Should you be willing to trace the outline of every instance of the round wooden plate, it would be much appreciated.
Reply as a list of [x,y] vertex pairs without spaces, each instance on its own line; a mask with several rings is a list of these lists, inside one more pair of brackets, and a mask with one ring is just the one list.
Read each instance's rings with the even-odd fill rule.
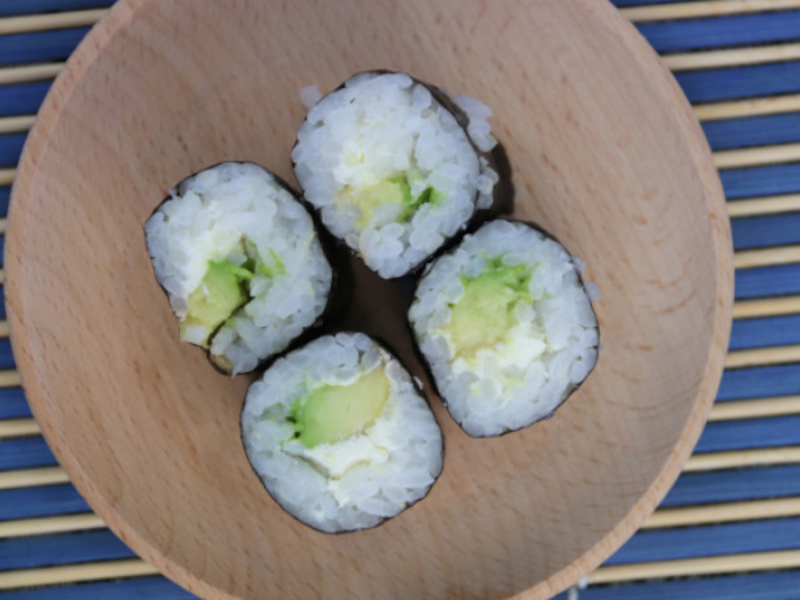
[[[53,450],[87,500],[127,544],[171,578],[203,597],[497,597],[527,591],[530,597],[549,597],[592,570],[627,539],[667,492],[699,436],[721,375],[730,326],[732,295],[732,252],[724,199],[706,142],[675,82],[640,36],[605,0],[461,2],[361,0],[279,2],[266,0],[124,0],[88,35],[52,88],[25,149],[13,193],[6,253],[8,311],[14,348],[28,398]],[[311,530],[280,511],[250,470],[239,440],[238,415],[248,380],[216,374],[200,351],[179,342],[174,318],[150,268],[141,225],[172,185],[203,167],[225,160],[253,160],[292,181],[290,151],[305,111],[298,90],[314,82],[328,92],[355,71],[391,68],[481,99],[494,109],[493,127],[510,154],[517,193],[516,217],[538,220],[588,263],[588,279],[598,282],[602,349],[597,370],[553,419],[523,431],[487,441],[467,438],[431,397],[446,438],[445,471],[428,498],[378,529],[333,537]],[[366,322],[408,351],[405,328],[388,301],[371,303],[371,284],[362,282],[357,294]]]

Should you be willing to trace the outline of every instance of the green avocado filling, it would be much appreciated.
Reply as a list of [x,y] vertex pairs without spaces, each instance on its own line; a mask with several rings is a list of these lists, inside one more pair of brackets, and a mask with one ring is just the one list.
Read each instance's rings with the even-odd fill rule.
[[[181,323],[181,335],[183,339],[186,328],[193,326],[202,326],[209,334],[214,331],[238,308],[248,300],[248,287],[247,283],[254,275],[253,271],[243,266],[236,265],[228,260],[221,261],[209,261],[206,273],[199,287],[190,294],[188,300],[188,311],[185,318]],[[207,346],[208,338],[200,345]]]
[[360,208],[361,216],[358,223],[360,227],[364,228],[370,223],[376,210],[381,206],[388,204],[398,204],[402,206],[402,210],[400,214],[400,221],[407,221],[421,205],[428,203],[435,204],[441,200],[441,194],[437,193],[432,186],[428,186],[416,196],[412,196],[410,184],[407,175],[388,179],[380,183],[362,190],[347,188],[344,193],[349,200]]
[[528,286],[531,276],[531,271],[527,265],[507,266],[502,264],[502,257],[496,257],[489,260],[485,270],[477,277],[470,279],[462,276],[464,292],[461,298],[454,304],[450,304],[451,318],[447,328],[457,356],[472,357],[481,348],[493,346],[500,341],[511,327],[516,323],[515,308],[519,301],[531,302]]
[[257,275],[272,278],[286,273],[285,265],[274,251],[270,249],[268,258],[260,257],[254,244],[248,240],[244,240],[244,245],[237,250],[244,251],[247,258],[243,264],[238,265],[227,259],[216,261],[210,260],[201,283],[188,297],[188,309],[186,317],[181,321],[181,339],[185,341],[187,328],[201,326],[207,333],[206,337],[199,345],[208,348],[210,335],[231,318],[234,312],[250,299],[250,281]]
[[278,256],[272,249],[269,249],[270,259],[269,263],[265,261],[263,261],[258,264],[257,271],[264,276],[272,278],[277,275],[282,275],[286,273],[285,265]]
[[326,384],[294,402],[292,406],[291,417],[294,423],[295,437],[307,448],[312,448],[318,445],[335,443],[363,432],[379,418],[389,397],[390,389],[390,382],[383,367],[379,366],[350,384],[342,385],[334,385]]

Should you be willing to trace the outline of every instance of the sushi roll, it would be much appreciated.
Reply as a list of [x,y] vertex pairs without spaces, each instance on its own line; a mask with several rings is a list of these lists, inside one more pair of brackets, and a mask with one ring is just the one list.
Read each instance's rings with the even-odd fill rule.
[[414,271],[468,225],[478,209],[491,210],[495,200],[493,192],[499,177],[492,165],[492,151],[497,143],[486,120],[492,111],[474,98],[460,97],[453,101],[440,90],[397,72],[362,72],[348,79],[341,87],[317,101],[301,125],[292,155],[296,177],[308,202],[320,211],[323,224],[383,278],[398,278]]
[[180,340],[205,348],[213,364],[223,372],[234,374],[250,372],[271,357],[283,351],[323,316],[332,290],[334,274],[315,229],[311,216],[289,188],[271,173],[252,163],[226,162],[200,172],[181,182],[145,223],[146,242],[157,280],[167,294],[171,306],[180,323]]
[[477,437],[494,436],[525,427],[550,416],[589,374],[597,362],[599,336],[598,323],[574,260],[563,246],[546,233],[527,223],[499,220],[487,224],[468,236],[454,249],[428,265],[419,282],[408,315],[416,344],[450,413],[468,435]]
[[275,361],[248,390],[241,416],[242,439],[250,464],[270,494],[284,510],[302,522],[322,532],[335,533],[371,528],[397,515],[425,496],[441,472],[443,461],[443,438],[433,414],[413,380],[399,360],[364,333],[340,333],[319,338]]

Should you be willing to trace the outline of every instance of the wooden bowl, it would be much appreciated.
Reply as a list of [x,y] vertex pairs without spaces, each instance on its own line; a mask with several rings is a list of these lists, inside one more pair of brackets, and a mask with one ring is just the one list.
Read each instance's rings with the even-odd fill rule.
[[[503,3],[364,0],[273,2],[262,0],[131,0],[120,2],[84,41],[54,85],[26,146],[13,193],[6,254],[8,311],[16,357],[28,398],[54,452],[88,502],[127,544],[171,578],[202,597],[498,597],[528,590],[530,597],[550,597],[595,568],[633,533],[670,487],[700,434],[722,371],[731,318],[732,252],[723,196],[706,142],[678,87],[646,43],[604,0],[517,0]],[[274,503],[251,471],[240,443],[238,417],[248,379],[221,377],[198,350],[178,342],[177,325],[150,267],[141,226],[168,188],[191,173],[222,160],[254,160],[293,182],[289,153],[305,112],[298,89],[314,82],[328,92],[357,70],[391,68],[481,99],[494,108],[493,127],[509,152],[517,191],[516,217],[537,220],[588,263],[588,279],[598,282],[602,349],[597,370],[552,420],[488,441],[467,438],[431,397],[446,438],[445,471],[427,499],[375,530],[335,536],[321,534],[298,523]],[[371,301],[373,283],[360,282],[357,295],[368,328],[383,330],[406,354],[410,345],[391,299]]]

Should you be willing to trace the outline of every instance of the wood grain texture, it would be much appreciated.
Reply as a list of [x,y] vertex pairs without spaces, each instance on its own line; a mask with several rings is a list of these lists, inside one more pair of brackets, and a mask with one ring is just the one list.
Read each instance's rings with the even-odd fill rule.
[[[300,3],[130,0],[119,3],[82,44],[58,78],[31,133],[14,187],[6,246],[8,313],[17,360],[31,405],[54,451],[83,495],[124,541],[164,573],[203,597],[335,596],[364,597],[553,595],[596,567],[628,538],[665,495],[698,438],[720,379],[730,326],[733,275],[730,233],[721,187],[706,142],[678,86],[646,43],[606,2],[595,0],[493,4],[467,0],[451,11],[433,4],[350,0],[334,4],[315,0]],[[140,227],[169,187],[192,172],[222,160],[254,160],[292,181],[289,153],[304,113],[297,91],[312,82],[329,91],[356,70],[379,67],[403,70],[455,92],[471,93],[493,107],[493,125],[516,167],[517,217],[536,219],[588,262],[588,278],[599,283],[603,296],[597,307],[603,339],[602,357],[591,379],[552,420],[520,433],[489,440],[467,439],[432,398],[448,446],[444,474],[425,501],[373,531],[327,537],[298,524],[275,505],[250,471],[239,441],[238,414],[247,379],[225,379],[211,370],[200,352],[178,343],[170,310],[152,276]]]

